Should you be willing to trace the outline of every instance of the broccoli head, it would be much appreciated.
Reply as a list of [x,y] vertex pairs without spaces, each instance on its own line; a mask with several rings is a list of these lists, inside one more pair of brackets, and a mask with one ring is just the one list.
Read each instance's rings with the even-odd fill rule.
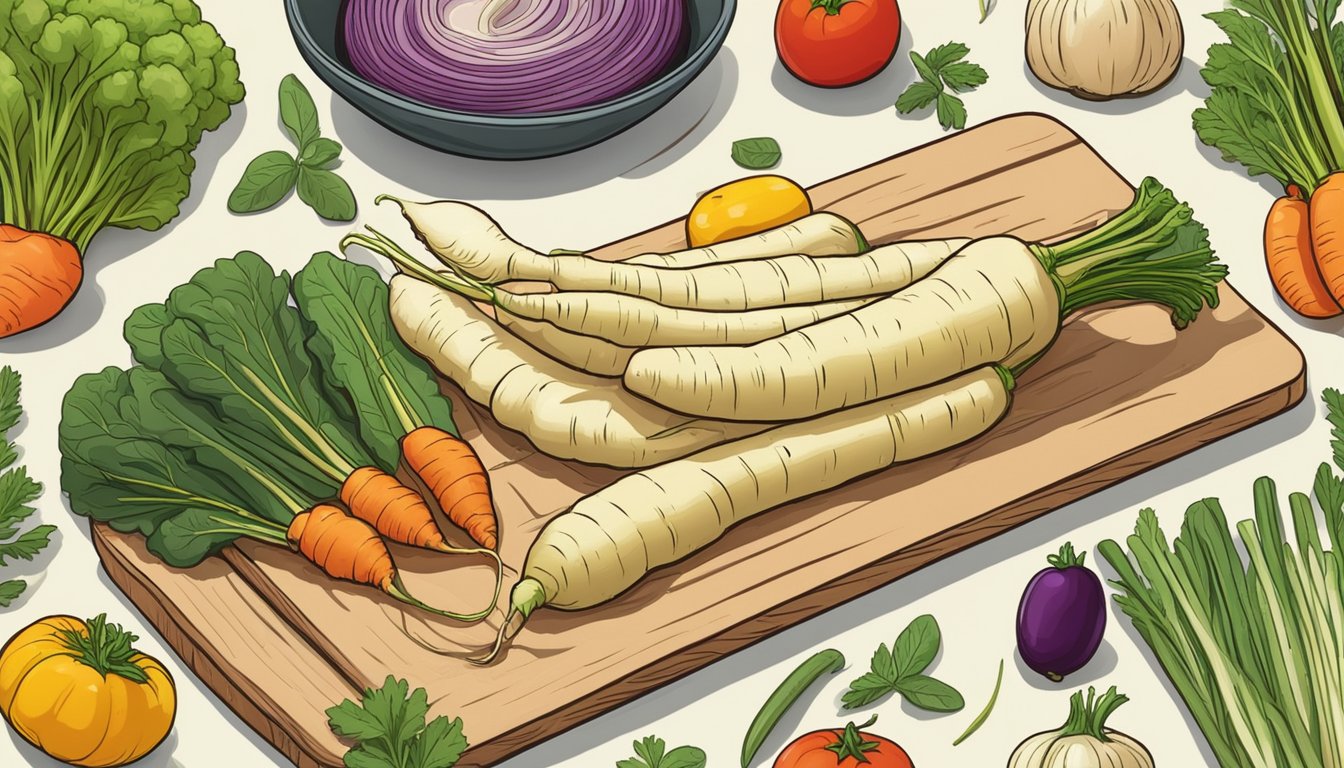
[[174,218],[188,193],[195,164],[192,155],[203,134],[220,126],[245,95],[234,53],[192,0],[0,0],[0,207],[5,222],[69,239],[83,254],[93,236],[105,226],[156,230]]

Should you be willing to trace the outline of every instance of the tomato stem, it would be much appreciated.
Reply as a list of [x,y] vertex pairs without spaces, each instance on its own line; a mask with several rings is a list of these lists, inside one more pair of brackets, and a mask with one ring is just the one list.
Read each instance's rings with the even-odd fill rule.
[[131,660],[139,653],[131,645],[139,638],[118,625],[106,623],[106,614],[101,614],[87,622],[85,631],[73,630],[62,630],[60,634],[73,659],[92,668],[104,677],[114,674],[140,684],[148,683],[148,675]]
[[828,15],[838,15],[842,6],[854,0],[811,0],[811,8],[814,10],[820,8],[825,10]]
[[867,753],[877,750],[880,746],[879,742],[871,741],[864,741],[860,730],[871,726],[878,720],[875,713],[869,720],[862,725],[856,726],[852,721],[847,724],[838,741],[826,747],[827,750],[834,752],[838,763],[847,758],[852,758],[861,763],[871,762],[866,757]]

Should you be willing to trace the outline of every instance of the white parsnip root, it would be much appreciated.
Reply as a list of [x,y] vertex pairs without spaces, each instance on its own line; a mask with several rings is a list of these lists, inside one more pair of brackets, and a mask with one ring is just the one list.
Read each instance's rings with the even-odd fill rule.
[[615,382],[575,371],[554,361],[499,326],[468,299],[401,274],[392,279],[390,305],[392,320],[401,338],[441,374],[461,387],[470,400],[489,408],[497,422],[524,435],[539,451],[559,458],[623,468],[648,466],[678,458],[710,446],[760,431],[768,425],[722,423],[678,416],[632,395]]
[[519,318],[504,312],[497,312],[497,322],[520,339],[547,356],[572,368],[599,376],[618,378],[622,375],[636,348],[617,345],[600,338],[572,333],[549,323]]

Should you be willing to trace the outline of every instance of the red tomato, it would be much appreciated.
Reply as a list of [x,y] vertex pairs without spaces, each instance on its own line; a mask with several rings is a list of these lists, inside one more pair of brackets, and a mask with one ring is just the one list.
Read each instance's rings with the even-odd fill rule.
[[774,768],[913,768],[913,764],[905,751],[891,740],[858,730],[874,724],[876,715],[860,727],[851,722],[844,729],[815,731],[801,736],[786,747],[774,763]]
[[793,75],[810,84],[825,87],[840,87],[853,85],[873,77],[890,63],[897,49],[901,32],[900,12],[896,0],[781,0],[777,16],[775,34],[777,49],[782,63]]

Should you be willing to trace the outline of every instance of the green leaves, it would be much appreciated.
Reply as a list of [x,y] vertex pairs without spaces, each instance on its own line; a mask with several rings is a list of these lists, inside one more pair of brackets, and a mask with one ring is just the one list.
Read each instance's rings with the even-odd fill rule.
[[936,105],[936,111],[940,124],[946,129],[963,129],[967,122],[967,112],[963,101],[957,94],[973,91],[988,81],[988,75],[982,66],[964,60],[971,50],[963,43],[949,42],[933,49],[926,55],[911,51],[911,60],[920,78],[898,97],[895,107],[900,114],[907,114]]
[[641,740],[633,742],[633,747],[636,757],[622,760],[616,764],[617,768],[705,768],[707,759],[703,750],[692,746],[681,746],[667,752],[664,740],[653,736],[647,736]]
[[732,146],[732,159],[741,167],[752,170],[762,170],[771,168],[777,165],[782,157],[782,151],[778,143],[775,139],[767,137],[758,137],[735,141]]
[[442,715],[426,723],[429,708],[425,689],[419,688],[410,693],[408,683],[389,675],[381,689],[365,689],[360,704],[347,700],[327,710],[330,729],[339,736],[357,742],[343,757],[346,768],[452,768],[468,747],[460,718],[450,720]]
[[954,712],[964,708],[964,701],[960,693],[945,683],[923,674],[937,655],[941,642],[941,634],[935,619],[929,615],[923,615],[914,620],[898,637],[891,650],[882,643],[872,657],[869,671],[851,683],[850,688],[842,697],[844,708],[851,709],[864,707],[894,692],[902,695],[911,705],[933,712]]
[[297,188],[298,197],[322,218],[334,221],[352,221],[357,213],[356,199],[348,184],[331,169],[338,163],[342,148],[338,142],[321,136],[318,113],[310,93],[292,73],[283,79],[279,91],[281,121],[298,150],[297,155],[279,150],[269,151],[255,158],[248,166],[229,198],[228,209],[235,214],[247,214],[267,210],[277,205]]
[[370,447],[381,467],[392,468],[398,463],[400,437],[420,426],[431,425],[455,432],[450,401],[440,393],[437,380],[425,361],[410,351],[396,334],[388,309],[388,285],[372,267],[352,263],[328,253],[319,253],[295,276],[292,288],[300,312],[311,329],[307,344],[314,358],[320,361],[323,373],[339,391],[338,396],[353,401],[358,414],[359,436]]
[[[5,566],[16,560],[30,561],[46,547],[56,529],[54,525],[42,525],[20,532],[21,525],[36,512],[31,505],[42,494],[42,486],[30,478],[25,467],[12,467],[17,458],[17,447],[8,440],[8,435],[17,425],[22,415],[20,402],[21,390],[21,377],[11,366],[0,367],[0,566]],[[26,587],[26,581],[15,579],[0,584],[0,607],[7,607],[22,594]]]

